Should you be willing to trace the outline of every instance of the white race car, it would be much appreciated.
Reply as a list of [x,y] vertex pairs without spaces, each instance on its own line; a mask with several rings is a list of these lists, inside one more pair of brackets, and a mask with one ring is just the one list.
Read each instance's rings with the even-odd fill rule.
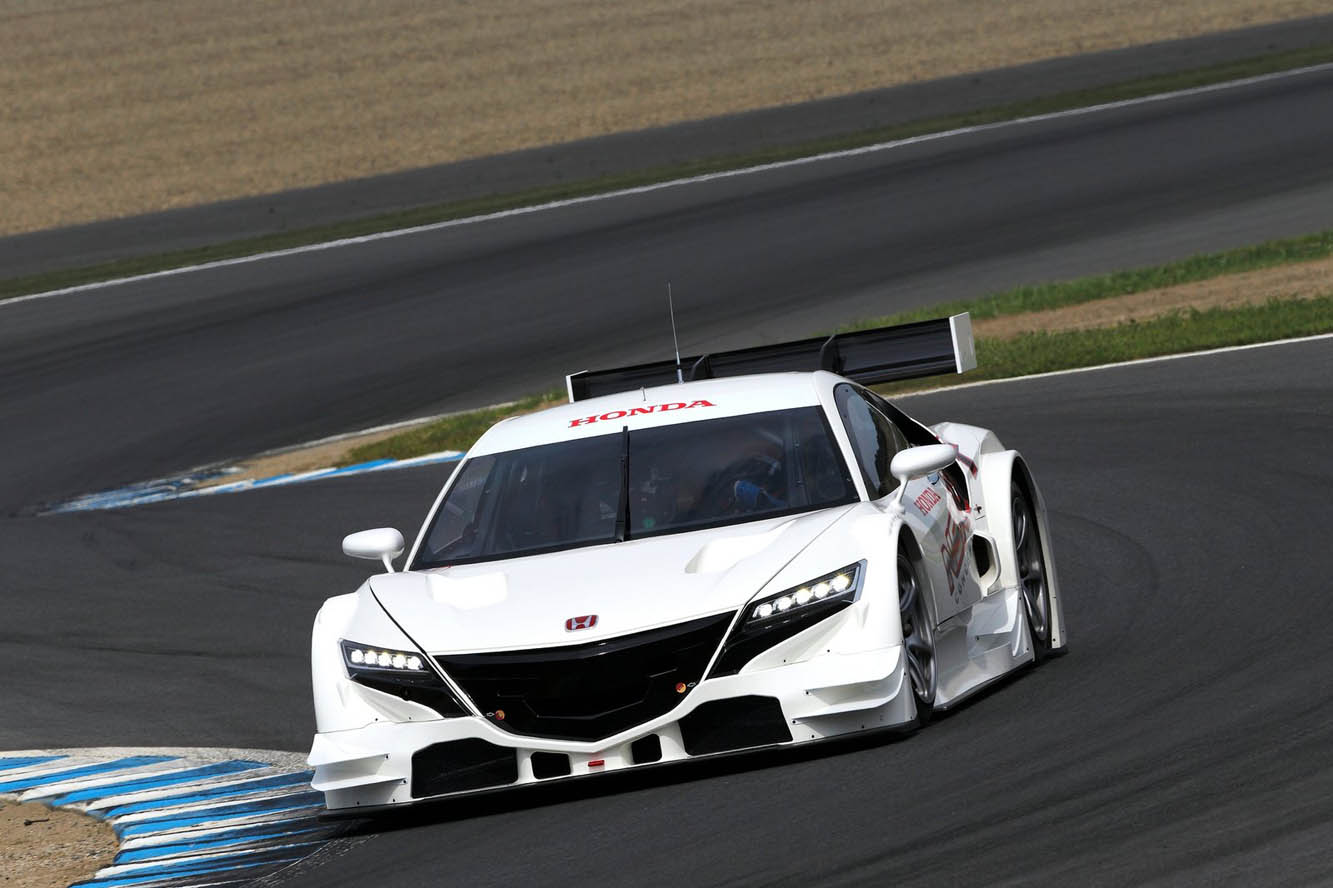
[[890,728],[914,729],[989,683],[1064,646],[1065,630],[1043,499],[1023,458],[986,429],[948,422],[926,428],[864,385],[975,367],[969,317],[953,318],[568,377],[571,404],[499,422],[477,441],[439,494],[401,572],[392,571],[404,538],[388,527],[352,534],[342,544],[347,555],[383,560],[387,572],[324,604],[315,620],[311,660],[317,729],[309,759],[329,810],[362,810]]

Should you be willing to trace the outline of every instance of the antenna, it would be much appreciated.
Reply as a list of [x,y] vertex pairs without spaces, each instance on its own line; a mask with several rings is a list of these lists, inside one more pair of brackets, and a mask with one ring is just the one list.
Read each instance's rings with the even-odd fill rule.
[[670,282],[667,283],[669,308],[675,353],[677,381],[682,384],[684,382],[675,321],[674,318],[674,308],[672,296],[672,287]]

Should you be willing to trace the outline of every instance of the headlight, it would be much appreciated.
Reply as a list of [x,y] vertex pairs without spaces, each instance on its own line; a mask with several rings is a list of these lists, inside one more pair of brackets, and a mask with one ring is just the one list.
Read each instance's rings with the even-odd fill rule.
[[789,618],[803,615],[803,610],[836,601],[853,601],[858,590],[862,561],[836,571],[817,578],[809,582],[751,604],[745,623],[747,627],[782,621]]
[[774,595],[753,601],[747,605],[743,616],[726,641],[722,652],[709,674],[710,678],[738,673],[743,666],[760,653],[789,638],[811,625],[847,607],[857,599],[861,588],[866,561],[860,561]]
[[344,660],[349,672],[364,670],[371,671],[385,670],[404,672],[430,672],[429,668],[418,653],[392,650],[377,647],[357,644],[345,640],[341,642]]
[[418,652],[395,650],[343,640],[339,643],[349,678],[362,686],[429,707],[444,717],[468,716],[468,711],[458,698]]

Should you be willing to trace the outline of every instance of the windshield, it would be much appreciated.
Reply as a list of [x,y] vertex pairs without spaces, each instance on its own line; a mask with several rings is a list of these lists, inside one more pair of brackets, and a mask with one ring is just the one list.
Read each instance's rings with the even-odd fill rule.
[[432,521],[413,567],[421,568],[497,559],[764,519],[852,502],[857,494],[820,407],[808,407],[642,429],[479,456],[466,460]]

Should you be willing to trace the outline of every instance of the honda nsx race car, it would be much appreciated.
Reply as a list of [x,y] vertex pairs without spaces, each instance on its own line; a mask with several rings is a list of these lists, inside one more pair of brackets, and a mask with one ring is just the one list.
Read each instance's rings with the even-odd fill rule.
[[317,729],[309,759],[329,810],[362,810],[891,728],[916,728],[986,685],[1065,646],[1065,629],[1043,498],[1028,464],[989,430],[955,422],[922,425],[866,385],[975,367],[970,320],[965,316],[569,376],[570,404],[499,422],[481,437],[451,473],[398,573],[392,564],[406,546],[398,531],[384,527],[347,536],[345,553],[383,561],[385,572],[322,605],[313,629],[312,668]]

